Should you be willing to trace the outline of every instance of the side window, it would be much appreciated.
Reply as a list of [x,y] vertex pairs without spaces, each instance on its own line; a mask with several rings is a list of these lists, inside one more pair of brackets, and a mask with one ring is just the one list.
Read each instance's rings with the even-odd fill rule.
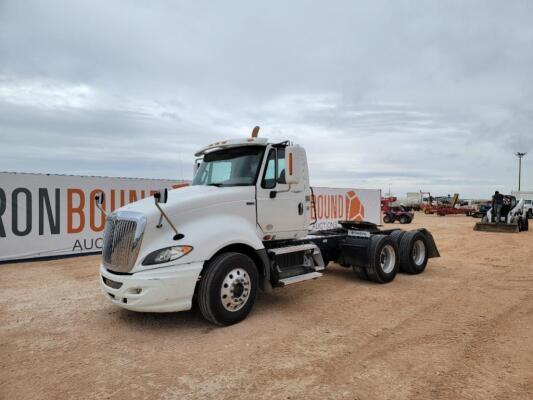
[[266,189],[271,189],[276,187],[276,183],[284,184],[286,183],[285,176],[285,149],[281,148],[277,150],[277,161],[276,158],[276,149],[270,149],[268,157],[266,167],[264,175],[262,182],[262,187]]
[[262,187],[266,189],[273,189],[276,185],[276,164],[275,166],[276,160],[276,153],[274,149],[271,149],[268,156],[266,167],[264,175],[262,182]]

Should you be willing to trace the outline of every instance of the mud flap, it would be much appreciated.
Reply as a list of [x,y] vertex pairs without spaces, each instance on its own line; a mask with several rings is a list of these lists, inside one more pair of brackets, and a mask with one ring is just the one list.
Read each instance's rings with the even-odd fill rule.
[[428,258],[431,258],[440,257],[440,254],[437,247],[433,237],[432,235],[427,229],[423,228],[416,229],[416,232],[417,231],[424,235],[426,239],[428,248]]

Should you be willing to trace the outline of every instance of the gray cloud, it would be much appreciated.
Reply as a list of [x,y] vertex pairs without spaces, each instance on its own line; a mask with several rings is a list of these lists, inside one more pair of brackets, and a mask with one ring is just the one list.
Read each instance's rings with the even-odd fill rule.
[[[313,184],[387,188],[390,183],[394,192],[429,190],[442,194],[458,191],[467,196],[486,196],[495,189],[509,191],[516,186],[516,160],[513,151],[533,151],[533,3],[524,1],[366,2],[341,1],[321,3],[308,1],[255,3],[243,2],[105,2],[75,3],[67,1],[23,2],[5,0],[0,3],[0,170],[171,178],[190,177],[194,149],[212,141],[249,134],[252,125],[262,125],[262,135],[278,140],[292,139],[307,147]],[[533,189],[532,163],[524,158],[524,187]]]

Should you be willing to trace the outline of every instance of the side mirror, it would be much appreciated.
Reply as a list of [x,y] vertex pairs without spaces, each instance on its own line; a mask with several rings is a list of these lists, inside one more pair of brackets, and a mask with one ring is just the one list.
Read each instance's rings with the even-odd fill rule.
[[154,193],[155,202],[158,203],[167,203],[168,199],[168,189],[166,188],[164,189],[163,189]]
[[94,199],[96,203],[98,206],[102,206],[104,204],[105,200],[105,196],[103,191],[95,195]]
[[102,191],[95,195],[94,199],[96,206],[102,213],[105,217],[107,215],[104,209],[103,208],[105,200],[105,196],[103,191]]
[[199,158],[195,160],[193,167],[193,177],[195,176],[201,164],[202,160],[202,158]]
[[305,151],[302,147],[298,146],[289,146],[285,148],[285,180],[287,184],[298,184],[303,178],[304,171],[306,167],[306,158]]

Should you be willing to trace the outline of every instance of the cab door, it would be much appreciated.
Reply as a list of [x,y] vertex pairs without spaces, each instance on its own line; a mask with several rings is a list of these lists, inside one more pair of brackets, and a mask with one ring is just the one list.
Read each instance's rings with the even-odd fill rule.
[[289,185],[285,182],[285,147],[271,147],[269,151],[261,174],[257,183],[257,214],[258,224],[265,236],[275,240],[294,238],[307,234],[307,227],[305,222],[308,218],[308,206],[305,201],[305,193],[303,181],[297,184]]

